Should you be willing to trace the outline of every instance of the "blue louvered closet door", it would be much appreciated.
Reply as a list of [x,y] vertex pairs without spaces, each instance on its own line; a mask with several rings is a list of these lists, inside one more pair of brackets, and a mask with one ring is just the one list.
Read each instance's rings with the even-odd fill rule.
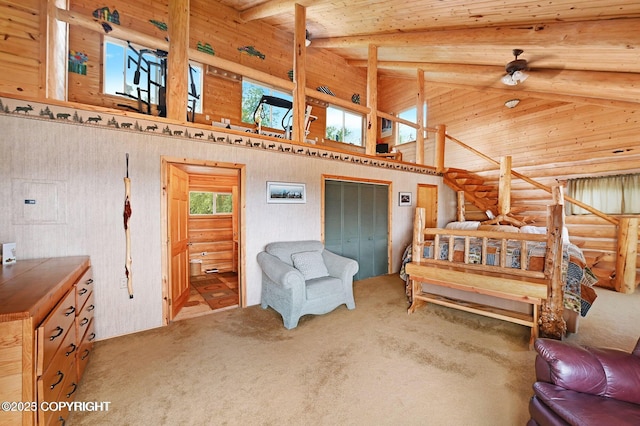
[[325,184],[325,245],[327,249],[335,253],[357,260],[359,264],[359,273],[353,278],[357,280],[388,273],[388,186],[375,184],[327,180]]

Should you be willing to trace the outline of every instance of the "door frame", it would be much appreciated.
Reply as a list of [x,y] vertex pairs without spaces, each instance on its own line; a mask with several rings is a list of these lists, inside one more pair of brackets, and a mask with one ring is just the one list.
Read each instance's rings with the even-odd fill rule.
[[169,240],[168,193],[169,165],[186,166],[191,166],[232,169],[237,170],[239,179],[238,186],[238,204],[237,219],[239,223],[238,230],[238,256],[237,261],[239,296],[239,304],[240,308],[246,307],[246,280],[245,276],[246,262],[244,249],[245,245],[245,192],[246,173],[244,164],[220,162],[192,159],[181,157],[161,156],[161,264],[162,286],[162,307],[163,325],[168,325],[171,321],[170,301],[171,297],[171,290],[169,272],[170,253]]
[[366,183],[380,185],[384,185],[388,187],[388,210],[388,216],[387,231],[388,235],[387,244],[387,272],[388,274],[392,273],[392,250],[393,242],[392,238],[393,196],[393,182],[391,181],[365,178],[359,178],[337,175],[321,174],[321,240],[324,245],[325,239],[325,184],[327,180],[332,180],[345,182]]

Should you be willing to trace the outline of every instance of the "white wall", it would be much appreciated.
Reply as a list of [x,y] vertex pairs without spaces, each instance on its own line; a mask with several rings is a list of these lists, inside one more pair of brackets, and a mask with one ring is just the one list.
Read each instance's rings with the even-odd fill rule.
[[[96,282],[96,327],[98,340],[162,326],[161,239],[161,156],[246,164],[246,228],[245,265],[248,305],[260,303],[261,274],[255,255],[269,242],[280,240],[319,239],[321,232],[321,174],[326,174],[391,181],[395,199],[398,192],[415,192],[418,183],[439,184],[439,225],[455,215],[455,194],[442,185],[440,177],[252,148],[155,134],[111,129],[104,126],[75,124],[9,114],[0,114],[0,180],[3,184],[0,188],[0,242],[17,242],[18,259],[75,255],[90,255]],[[125,246],[123,217],[125,153],[129,153],[129,175],[131,179],[132,215],[130,221],[132,247],[134,299],[129,299],[127,289],[121,289],[120,280],[124,276]],[[403,249],[411,241],[413,207],[399,207],[396,200],[392,205],[392,229],[393,271],[399,270]],[[267,204],[265,191],[267,180],[301,182],[307,185],[307,204]],[[36,206],[24,204],[26,181],[58,190],[58,201],[37,200]],[[58,224],[33,224],[27,222],[41,214],[47,220],[50,207],[59,209]]]

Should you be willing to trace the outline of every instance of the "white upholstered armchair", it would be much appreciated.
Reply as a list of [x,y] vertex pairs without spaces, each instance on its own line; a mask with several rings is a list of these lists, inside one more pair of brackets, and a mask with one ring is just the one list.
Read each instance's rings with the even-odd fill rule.
[[348,309],[356,309],[353,293],[353,277],[358,271],[358,263],[354,260],[340,256],[326,250],[321,241],[311,241],[275,242],[267,245],[264,251],[259,253],[257,259],[262,269],[262,296],[261,305],[264,310],[270,306],[282,316],[285,328],[290,329],[297,327],[300,316],[308,314],[318,315],[327,313],[344,303]]

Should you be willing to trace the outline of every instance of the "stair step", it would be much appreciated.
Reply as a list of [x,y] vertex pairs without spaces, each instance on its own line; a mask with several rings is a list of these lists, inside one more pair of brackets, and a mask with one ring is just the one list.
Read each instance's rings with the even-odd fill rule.
[[494,198],[497,199],[498,195],[498,191],[475,191],[474,194],[477,198],[486,198],[490,199]]
[[462,186],[469,185],[481,185],[485,182],[483,180],[478,178],[472,177],[465,177],[463,178],[456,178],[454,179],[457,184]]

